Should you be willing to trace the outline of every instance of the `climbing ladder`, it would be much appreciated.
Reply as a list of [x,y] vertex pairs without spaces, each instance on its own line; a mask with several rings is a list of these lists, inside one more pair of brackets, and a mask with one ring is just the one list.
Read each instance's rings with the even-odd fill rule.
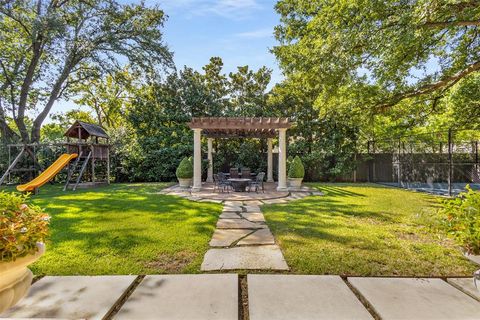
[[67,177],[65,185],[63,191],[67,190],[68,186],[74,182],[73,191],[75,191],[77,187],[80,182],[83,175],[87,167],[89,161],[93,152],[89,151],[86,157],[83,157],[83,152],[80,152],[80,153],[76,160],[70,168],[69,168]]

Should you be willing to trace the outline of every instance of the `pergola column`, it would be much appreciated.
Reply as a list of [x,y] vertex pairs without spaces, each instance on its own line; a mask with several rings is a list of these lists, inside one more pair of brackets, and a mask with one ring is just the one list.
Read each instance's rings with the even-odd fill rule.
[[281,128],[279,129],[278,130],[279,136],[279,140],[278,167],[278,183],[277,190],[279,191],[283,191],[287,190],[287,186],[286,165],[286,158],[287,160],[286,153],[286,128]]
[[207,178],[206,182],[210,182],[209,183],[213,182],[213,157],[212,153],[213,149],[213,140],[212,138],[208,138],[207,140],[208,144],[208,163]]
[[267,182],[274,182],[273,177],[273,164],[272,145],[272,140],[273,139],[269,138],[267,140],[268,149],[267,162]]
[[198,128],[193,128],[194,134],[194,142],[193,167],[194,171],[193,178],[193,185],[192,190],[193,192],[198,191],[200,191],[202,185],[201,178],[201,170],[202,172],[201,165],[201,133],[202,129]]

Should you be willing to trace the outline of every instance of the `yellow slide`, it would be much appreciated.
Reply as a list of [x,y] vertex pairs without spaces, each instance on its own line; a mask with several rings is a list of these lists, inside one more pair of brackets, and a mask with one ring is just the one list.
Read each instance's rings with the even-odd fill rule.
[[37,177],[28,183],[21,185],[17,186],[17,190],[22,192],[29,191],[33,191],[48,182],[72,160],[78,157],[78,154],[75,153],[71,154],[63,154],[49,167],[44,171]]

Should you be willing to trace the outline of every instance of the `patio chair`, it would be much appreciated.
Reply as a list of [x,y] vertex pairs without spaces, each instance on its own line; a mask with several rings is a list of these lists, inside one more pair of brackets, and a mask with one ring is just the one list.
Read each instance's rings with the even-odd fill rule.
[[242,178],[245,178],[250,179],[251,177],[251,172],[250,168],[242,168],[241,171]]
[[265,173],[263,172],[259,172],[261,173],[258,173],[255,179],[249,183],[249,192],[254,188],[256,193],[261,187],[262,192],[266,192],[264,190],[264,181]]
[[239,173],[237,168],[230,168],[230,178],[239,178]]
[[219,173],[216,175],[218,178],[217,187],[219,191],[222,190],[222,192],[226,190],[228,193],[231,186],[231,184],[227,179],[224,173]]

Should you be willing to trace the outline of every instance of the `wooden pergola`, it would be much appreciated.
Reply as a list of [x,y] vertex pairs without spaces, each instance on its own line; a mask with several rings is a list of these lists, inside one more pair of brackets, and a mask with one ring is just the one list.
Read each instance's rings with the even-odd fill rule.
[[192,191],[199,191],[201,188],[201,133],[208,138],[208,155],[209,165],[207,177],[207,182],[213,182],[213,167],[212,144],[214,138],[266,138],[268,143],[267,181],[273,182],[273,174],[272,139],[278,135],[279,139],[278,176],[278,183],[277,190],[282,191],[287,190],[286,167],[286,130],[290,128],[292,124],[288,118],[270,117],[261,117],[257,118],[243,117],[202,117],[198,118],[193,118],[188,125],[194,132],[194,174]]

